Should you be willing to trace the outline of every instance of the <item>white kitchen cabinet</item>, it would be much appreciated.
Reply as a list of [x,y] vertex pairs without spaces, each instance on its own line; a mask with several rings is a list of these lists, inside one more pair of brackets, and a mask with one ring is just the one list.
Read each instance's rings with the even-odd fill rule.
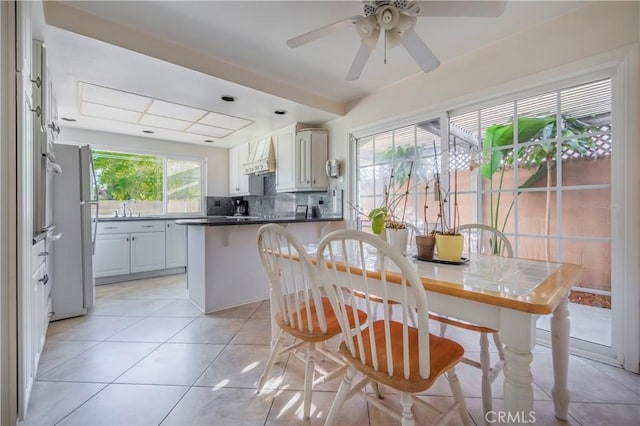
[[22,363],[21,380],[27,401],[35,379],[40,358],[44,346],[51,308],[51,300],[49,296],[49,277],[47,273],[47,258],[48,254],[45,247],[45,240],[42,240],[32,246],[31,257],[31,279],[29,285],[24,286],[22,290],[22,298],[25,315],[22,316],[21,357]]
[[96,278],[117,275],[130,274],[130,234],[97,234],[95,244],[94,267],[94,274]]
[[182,267],[186,267],[187,261],[187,227],[183,225],[178,225],[173,221],[165,221],[165,233],[166,241],[165,246],[166,268]]
[[281,192],[310,191],[326,191],[328,187],[328,180],[325,170],[325,164],[327,160],[328,141],[326,131],[320,130],[303,130],[294,135],[291,131],[285,131],[275,136],[277,145],[276,152],[277,165],[276,176],[276,191]]
[[165,232],[149,232],[147,233],[135,233],[130,235],[131,250],[130,255],[130,272],[134,273],[165,269]]
[[296,183],[295,170],[296,172],[295,159],[296,159],[294,146],[296,130],[294,125],[275,135],[274,138],[276,146],[276,182],[275,184],[277,192],[282,192],[290,190],[296,187]]
[[250,145],[247,143],[229,149],[229,195],[234,196],[263,195],[264,191],[263,176],[249,175],[244,174],[243,164],[247,163],[249,157]]

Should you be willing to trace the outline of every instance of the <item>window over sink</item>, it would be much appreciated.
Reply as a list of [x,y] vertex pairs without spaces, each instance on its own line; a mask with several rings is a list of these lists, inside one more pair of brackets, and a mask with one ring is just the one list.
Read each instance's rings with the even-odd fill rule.
[[111,151],[93,150],[93,158],[99,189],[99,197],[100,203],[99,216],[123,215],[145,216],[172,213],[201,213],[203,204],[202,200],[205,165],[204,160],[184,157],[152,155]]

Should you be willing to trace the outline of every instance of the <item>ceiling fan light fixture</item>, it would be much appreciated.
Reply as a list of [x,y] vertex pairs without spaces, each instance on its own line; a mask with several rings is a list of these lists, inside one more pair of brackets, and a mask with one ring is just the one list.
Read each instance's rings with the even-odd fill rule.
[[400,19],[400,13],[398,9],[394,6],[390,5],[385,5],[380,7],[376,10],[377,20],[379,25],[381,29],[388,30],[393,29],[398,23]]
[[400,16],[399,21],[395,28],[401,35],[405,31],[413,30],[415,27],[418,19],[414,16],[410,16],[401,12]]
[[386,47],[389,48],[393,48],[398,46],[402,43],[402,39],[401,34],[395,29],[391,29],[393,30],[387,30],[385,33],[385,39]]

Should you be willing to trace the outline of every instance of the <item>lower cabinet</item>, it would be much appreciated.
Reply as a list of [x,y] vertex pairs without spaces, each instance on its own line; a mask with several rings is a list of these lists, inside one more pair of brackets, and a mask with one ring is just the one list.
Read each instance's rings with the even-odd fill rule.
[[145,233],[115,234],[97,235],[94,262],[94,273],[96,278],[165,269],[165,232],[147,232]]
[[130,238],[129,234],[104,234],[106,235],[96,234],[94,262],[94,274],[96,278],[108,276],[130,274]]
[[20,385],[28,399],[34,383],[41,354],[44,346],[49,320],[49,315],[51,311],[50,284],[47,272],[47,252],[44,239],[33,245],[31,259],[32,273],[30,283],[22,288],[20,296],[21,300],[20,306],[24,308],[21,312],[20,325],[19,357],[21,365],[19,381]]
[[174,220],[158,221],[126,221],[99,222],[95,248],[94,265],[94,274],[96,278],[108,277],[175,268],[186,267],[187,261],[187,235],[185,226],[176,225]]
[[136,233],[130,235],[130,272],[134,273],[165,269],[165,232],[150,232],[148,233]]
[[187,263],[187,226],[174,224],[174,221],[165,221],[165,230],[166,242],[165,246],[166,260],[166,268],[182,267],[186,267]]

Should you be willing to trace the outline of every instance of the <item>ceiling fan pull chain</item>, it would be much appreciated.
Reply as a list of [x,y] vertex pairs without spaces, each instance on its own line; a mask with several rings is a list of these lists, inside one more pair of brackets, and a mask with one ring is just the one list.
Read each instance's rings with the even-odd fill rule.
[[387,64],[387,32],[385,29],[384,34],[384,64]]

